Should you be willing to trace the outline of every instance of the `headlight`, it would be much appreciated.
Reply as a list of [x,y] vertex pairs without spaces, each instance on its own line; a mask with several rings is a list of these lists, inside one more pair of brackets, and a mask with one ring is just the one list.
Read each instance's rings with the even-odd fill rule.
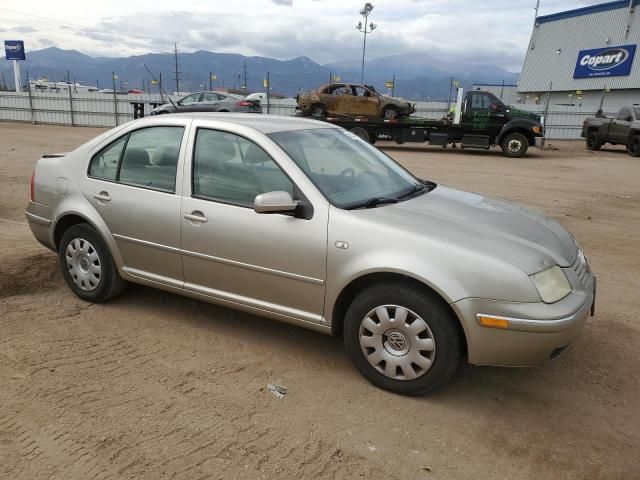
[[532,127],[533,132],[537,134],[541,134],[542,132],[542,127],[537,125]]
[[538,291],[542,299],[546,303],[553,303],[567,296],[571,291],[571,287],[564,272],[558,265],[550,268],[531,276],[532,280]]

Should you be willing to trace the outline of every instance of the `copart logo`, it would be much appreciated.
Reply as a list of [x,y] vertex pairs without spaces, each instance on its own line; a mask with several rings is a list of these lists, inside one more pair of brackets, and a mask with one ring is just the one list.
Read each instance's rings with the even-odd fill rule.
[[579,61],[580,65],[595,71],[605,71],[616,67],[624,63],[630,56],[629,52],[623,48],[614,48],[595,55],[586,54]]
[[12,52],[18,52],[22,50],[22,45],[18,44],[6,44],[5,46],[5,50]]

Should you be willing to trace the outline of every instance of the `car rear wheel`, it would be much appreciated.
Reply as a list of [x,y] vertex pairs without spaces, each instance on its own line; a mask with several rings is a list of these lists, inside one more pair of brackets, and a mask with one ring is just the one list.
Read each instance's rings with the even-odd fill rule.
[[631,138],[627,147],[627,151],[630,156],[635,157],[639,157],[640,155],[640,135],[633,135]]
[[398,112],[395,108],[391,107],[386,107],[383,112],[383,118],[386,119],[394,119],[398,117]]
[[437,298],[412,284],[400,282],[391,284],[379,284],[362,291],[353,301],[346,313],[344,327],[344,340],[347,351],[359,372],[373,384],[379,387],[396,393],[408,395],[419,395],[427,393],[441,386],[455,374],[463,355],[463,342],[455,319],[445,305]]
[[79,224],[71,227],[64,233],[59,245],[59,262],[63,277],[66,283],[77,296],[84,300],[97,303],[106,301],[118,295],[124,290],[126,283],[119,275],[116,265],[105,242],[89,224]]
[[526,153],[528,148],[528,140],[526,136],[520,133],[510,133],[504,137],[501,143],[501,148],[504,154],[509,157],[515,158],[519,157],[523,157]]
[[586,142],[587,148],[588,150],[595,151],[599,150],[601,148],[602,144],[599,140],[599,136],[598,136],[597,132],[590,132],[588,135]]

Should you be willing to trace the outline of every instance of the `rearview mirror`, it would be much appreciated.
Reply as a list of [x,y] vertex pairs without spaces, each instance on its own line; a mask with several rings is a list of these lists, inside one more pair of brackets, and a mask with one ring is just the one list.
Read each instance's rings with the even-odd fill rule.
[[261,194],[255,197],[253,208],[256,213],[281,213],[292,212],[297,208],[298,204],[287,191],[273,191]]

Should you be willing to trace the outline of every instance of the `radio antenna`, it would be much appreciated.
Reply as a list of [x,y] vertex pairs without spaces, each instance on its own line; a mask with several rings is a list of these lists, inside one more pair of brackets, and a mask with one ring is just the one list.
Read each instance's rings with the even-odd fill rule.
[[145,67],[147,71],[148,71],[154,81],[155,80],[158,84],[160,89],[167,97],[174,108],[177,108],[175,104],[171,98],[166,92],[162,86],[162,85],[157,79],[151,70],[147,65],[148,64],[144,64]]

